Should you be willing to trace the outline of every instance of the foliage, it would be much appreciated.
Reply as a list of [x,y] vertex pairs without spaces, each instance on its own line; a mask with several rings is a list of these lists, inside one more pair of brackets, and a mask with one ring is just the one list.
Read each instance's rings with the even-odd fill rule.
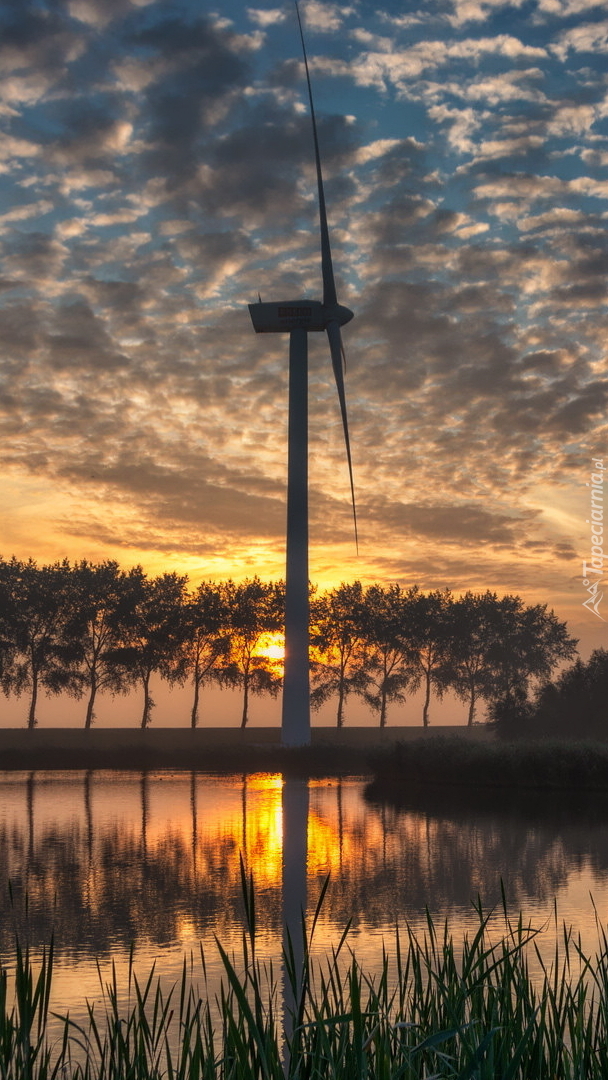
[[220,679],[227,685],[240,688],[243,695],[241,727],[245,729],[249,718],[249,694],[278,694],[281,686],[281,679],[276,662],[258,651],[264,635],[279,633],[283,629],[284,588],[282,583],[264,583],[257,576],[236,585],[232,580],[225,583],[222,590],[227,617],[226,628],[228,633],[229,645],[225,659],[218,669]]
[[501,609],[501,603],[496,594],[487,591],[483,594],[466,593],[450,605],[447,618],[449,645],[445,672],[449,685],[461,700],[468,702],[468,726],[472,726],[476,715],[476,707],[479,699],[491,699],[495,696],[496,686],[495,665],[500,662],[501,635],[504,630],[504,614]]
[[320,596],[314,598],[311,604],[311,640],[315,658],[312,665],[312,681],[311,704],[315,709],[337,694],[337,708],[336,721],[338,728],[344,725],[344,708],[347,697],[352,693],[363,693],[369,684],[365,667],[365,602],[361,582],[357,581],[352,584],[344,584]]
[[225,588],[212,582],[203,582],[186,601],[183,611],[184,634],[181,643],[176,676],[181,680],[190,677],[193,687],[193,701],[190,718],[192,729],[198,725],[200,691],[203,686],[214,680],[221,681],[223,663],[224,669],[230,653],[230,639],[228,627],[230,617]]
[[442,788],[459,787],[473,792],[483,788],[499,790],[514,789],[540,791],[575,789],[590,791],[608,791],[608,746],[590,741],[571,743],[555,740],[518,739],[509,741],[430,735],[392,746],[390,752],[377,752],[370,761],[374,769],[376,789],[384,795],[398,794],[413,785]]
[[[52,1039],[49,1010],[52,993],[52,952],[36,973],[28,952],[17,951],[14,999],[9,999],[7,969],[0,970],[0,1077],[4,1080],[51,1080],[68,1075],[72,1080],[161,1080],[286,1080],[321,1077],[345,1080],[473,1080],[576,1080],[604,1080],[608,1072],[608,939],[600,928],[597,956],[586,956],[567,925],[549,967],[542,961],[538,931],[521,919],[511,920],[503,901],[502,913],[486,913],[476,904],[477,926],[471,935],[455,941],[447,922],[439,928],[428,914],[426,932],[419,938],[409,926],[396,935],[393,949],[383,952],[380,975],[369,977],[342,940],[323,961],[313,962],[311,948],[318,907],[309,937],[303,926],[304,954],[300,970],[288,941],[284,961],[291,1007],[281,1024],[280,984],[274,966],[258,959],[253,886],[245,880],[247,924],[240,961],[229,957],[218,941],[224,974],[216,1005],[207,995],[199,997],[191,981],[191,967],[185,958],[179,984],[165,994],[153,971],[141,981],[129,961],[127,1006],[123,1006],[114,966],[109,983],[102,983],[102,1013],[89,1003],[86,1023],[59,1018],[59,1038]],[[533,976],[528,965],[532,954],[540,973]]]
[[77,696],[88,693],[84,727],[91,728],[94,718],[94,708],[98,693],[108,691],[113,694],[125,692],[128,686],[127,672],[115,662],[116,650],[121,646],[121,625],[120,614],[124,609],[125,577],[117,562],[111,561],[95,564],[83,560],[71,569],[73,602],[66,628],[66,633],[72,645],[72,656],[78,672],[72,680],[71,692]]
[[184,626],[181,616],[185,599],[186,577],[169,572],[149,580],[140,567],[136,567],[126,575],[121,601],[115,613],[116,624],[120,629],[120,644],[108,654],[108,660],[114,664],[121,675],[143,689],[143,709],[140,727],[148,728],[154,703],[150,693],[150,680],[153,672],[160,672],[170,680],[178,677],[177,658],[184,634]]
[[[121,693],[136,685],[143,690],[142,728],[149,725],[154,704],[150,690],[152,677],[193,686],[190,726],[198,725],[201,690],[212,681],[242,691],[241,726],[248,724],[250,694],[278,694],[282,679],[281,664],[265,650],[284,632],[284,584],[263,582],[257,576],[240,583],[207,581],[189,593],[186,577],[169,572],[150,579],[140,566],[124,572],[116,562],[39,565],[0,558],[0,686],[6,695],[31,691],[27,725],[34,727],[40,689],[87,698],[84,727],[91,727],[99,693]],[[369,585],[355,580],[318,595],[311,589],[311,703],[315,708],[335,697],[337,726],[343,727],[348,696],[360,695],[384,728],[390,703],[403,704],[407,694],[424,688],[423,726],[429,726],[431,693],[442,696],[449,688],[469,704],[469,724],[473,724],[478,701],[485,700],[500,727],[524,730],[530,718],[529,690],[540,681],[546,683],[556,665],[573,657],[576,643],[553,612],[540,605],[526,606],[520,597],[468,593],[456,600],[448,590],[425,593],[417,587]],[[553,691],[545,689],[545,708]]]
[[413,671],[410,665],[411,652],[404,628],[407,624],[407,616],[409,595],[404,593],[397,584],[383,588],[378,585],[369,586],[363,599],[361,619],[364,642],[364,668],[367,680],[363,695],[366,702],[373,711],[378,713],[380,727],[386,726],[388,702],[405,702],[404,690],[413,679]]
[[530,682],[534,679],[547,680],[555,666],[562,661],[572,659],[576,651],[576,640],[570,636],[564,623],[560,622],[554,612],[548,611],[546,605],[525,606],[521,597],[508,595],[497,601],[495,628],[488,654],[488,659],[491,671],[489,696],[496,702],[516,703],[525,701]]
[[403,638],[412,671],[411,680],[412,689],[424,688],[424,697],[422,721],[424,727],[429,727],[429,711],[432,688],[441,699],[449,685],[449,612],[452,599],[449,590],[436,590],[425,594],[415,587],[409,591],[408,600],[403,626]]
[[36,713],[39,691],[41,686],[53,693],[75,686],[73,643],[66,638],[66,626],[72,614],[74,597],[70,569],[67,561],[39,568],[34,560],[22,562],[14,558],[1,564],[0,587],[4,650],[3,688],[19,695],[26,689],[31,692],[28,713],[28,728],[35,728],[37,720]]
[[596,649],[586,663],[579,659],[561,673],[555,682],[546,681],[539,687],[533,700],[521,704],[517,707],[499,706],[494,710],[498,733],[505,738],[524,735],[546,738],[608,738],[608,650]]

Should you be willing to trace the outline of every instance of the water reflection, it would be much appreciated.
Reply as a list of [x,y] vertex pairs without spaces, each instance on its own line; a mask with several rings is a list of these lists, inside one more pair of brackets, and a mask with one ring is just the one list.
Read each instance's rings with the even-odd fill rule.
[[308,852],[309,791],[307,780],[300,778],[286,777],[282,788],[282,897],[283,963],[283,1002],[285,1030],[291,1034],[293,1019],[297,1014],[301,991],[304,966],[304,939],[305,929],[303,925],[307,910],[307,874]]
[[[243,915],[239,862],[240,853],[254,876],[261,937],[269,950],[280,951],[283,899],[291,922],[298,923],[301,905],[313,907],[327,873],[332,876],[319,929],[321,941],[336,940],[350,918],[358,952],[377,948],[379,936],[390,935],[396,921],[422,924],[425,908],[465,921],[478,894],[487,905],[499,901],[501,878],[513,909],[547,911],[557,895],[564,915],[576,923],[593,918],[588,896],[590,889],[601,909],[608,896],[608,831],[603,813],[581,810],[575,819],[545,812],[424,806],[412,800],[398,808],[365,799],[361,780],[293,781],[289,790],[278,773],[216,777],[193,773],[88,773],[3,774],[0,783],[0,862],[12,884],[13,906],[7,889],[0,885],[0,947],[5,956],[12,952],[15,927],[36,949],[47,943],[54,930],[58,953],[67,959],[117,956],[134,942],[143,960],[167,949],[179,954],[216,935],[228,945],[239,941]],[[283,827],[292,840],[283,845]]]

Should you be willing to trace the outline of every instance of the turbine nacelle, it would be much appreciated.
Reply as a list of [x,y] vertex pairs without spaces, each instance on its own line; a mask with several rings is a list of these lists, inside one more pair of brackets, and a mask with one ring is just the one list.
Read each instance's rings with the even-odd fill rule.
[[347,308],[338,304],[324,304],[319,301],[303,299],[294,301],[276,302],[261,302],[248,305],[255,333],[274,333],[289,332],[295,329],[303,329],[309,332],[325,332],[330,324],[344,325],[353,318],[353,313]]

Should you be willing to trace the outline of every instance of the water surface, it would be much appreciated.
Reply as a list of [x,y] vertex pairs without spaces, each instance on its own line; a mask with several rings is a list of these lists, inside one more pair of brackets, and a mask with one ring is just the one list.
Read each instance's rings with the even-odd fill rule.
[[[194,969],[200,973],[199,944],[204,948],[209,979],[214,982],[220,970],[215,937],[229,950],[239,951],[243,926],[240,856],[256,880],[260,955],[280,955],[283,914],[282,865],[286,846],[283,779],[279,774],[217,776],[185,772],[71,772],[0,773],[0,862],[11,885],[0,886],[0,947],[6,962],[13,956],[15,931],[38,955],[54,933],[57,961],[53,1003],[59,1011],[80,1012],[84,996],[99,996],[98,962],[105,979],[113,961],[124,980],[132,948],[137,970],[146,973],[155,961],[167,984],[179,977],[184,954],[194,956]],[[596,910],[602,923],[608,916],[608,824],[605,814],[589,807],[570,814],[549,809],[541,800],[532,807],[505,807],[500,797],[481,808],[416,803],[398,809],[366,797],[366,778],[308,781],[308,802],[306,875],[309,918],[328,873],[330,882],[315,938],[320,951],[338,940],[350,918],[349,943],[368,970],[379,968],[383,945],[392,950],[396,925],[424,929],[427,907],[436,918],[448,918],[457,937],[477,922],[472,903],[479,897],[486,909],[501,902],[501,882],[514,917],[521,908],[535,926],[544,926],[543,945],[548,951],[556,934],[555,912],[581,935],[583,946],[593,951],[597,942]],[[505,925],[499,912],[494,919],[498,930]]]

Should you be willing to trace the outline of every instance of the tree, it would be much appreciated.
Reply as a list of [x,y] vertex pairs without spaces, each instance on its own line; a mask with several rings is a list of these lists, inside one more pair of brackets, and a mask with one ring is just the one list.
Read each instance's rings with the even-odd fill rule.
[[15,629],[11,617],[12,608],[10,584],[11,568],[9,564],[0,556],[0,687],[7,698],[13,689],[15,674],[15,663],[17,652],[15,637]]
[[71,571],[67,560],[40,567],[31,559],[25,563],[13,558],[2,566],[2,580],[3,622],[12,655],[10,669],[5,672],[5,686],[19,695],[27,688],[30,692],[27,727],[32,729],[36,726],[38,697],[41,685],[53,694],[77,685],[70,643],[66,639],[65,629],[73,607]]
[[352,584],[342,584],[312,601],[311,608],[311,641],[313,650],[311,703],[316,709],[336,693],[338,698],[337,711],[337,728],[344,725],[344,708],[347,697],[352,693],[364,693],[369,681],[365,668],[364,594],[361,582],[357,581]]
[[229,613],[227,609],[225,592],[222,587],[211,582],[203,582],[194,593],[187,598],[183,613],[185,635],[181,646],[178,664],[180,680],[190,676],[193,686],[193,702],[191,712],[191,727],[196,728],[198,721],[199,702],[201,687],[213,680],[221,679],[221,664],[227,660],[230,648],[230,639],[228,631]]
[[385,588],[374,584],[365,591],[361,612],[361,618],[364,641],[365,671],[368,682],[362,696],[373,711],[378,713],[380,727],[386,726],[388,702],[405,702],[403,691],[413,677],[408,658],[408,647],[402,635],[406,597],[399,585],[395,584]]
[[547,605],[526,606],[519,596],[506,595],[497,602],[495,627],[487,655],[490,672],[487,697],[502,710],[512,708],[526,701],[530,684],[534,680],[547,680],[558,663],[572,659],[576,652],[577,641],[568,634],[566,623],[559,620],[553,611],[547,611]]
[[547,612],[546,605],[526,606],[520,597],[508,595],[501,598],[488,591],[483,594],[467,593],[451,605],[448,618],[450,635],[448,669],[449,681],[458,696],[469,703],[468,725],[473,723],[476,705],[480,698],[490,701],[492,718],[517,715],[519,724],[527,713],[528,687],[533,679],[547,679],[558,662],[572,657],[576,643],[567,633],[566,624],[559,621],[553,612]]
[[460,699],[468,703],[468,726],[473,726],[478,700],[492,695],[494,683],[492,664],[496,641],[500,638],[501,628],[500,603],[496,594],[488,591],[482,594],[474,594],[469,591],[449,606],[447,614],[448,645],[447,674],[450,685]]
[[115,693],[125,692],[127,684],[126,671],[115,662],[116,651],[120,644],[121,627],[119,613],[124,606],[124,595],[126,575],[120,570],[117,562],[109,560],[97,565],[84,560],[72,567],[72,584],[73,602],[71,616],[67,623],[65,632],[72,645],[72,655],[80,673],[80,681],[72,680],[73,691],[78,697],[88,690],[87,703],[84,726],[88,729],[92,726],[97,695],[105,690]]
[[108,654],[107,659],[116,666],[121,676],[143,688],[143,707],[140,727],[146,729],[149,725],[154,702],[149,691],[152,674],[157,672],[170,681],[178,678],[177,661],[185,630],[183,616],[187,577],[165,572],[150,581],[140,567],[135,567],[124,576],[121,602],[113,617],[116,628],[120,630],[120,644]]
[[282,683],[275,661],[259,651],[262,640],[265,635],[282,632],[284,628],[284,587],[282,583],[264,583],[257,576],[237,584],[230,580],[221,586],[226,610],[228,614],[227,625],[229,645],[224,661],[218,665],[218,678],[226,685],[241,688],[243,696],[241,728],[245,728],[249,718],[249,699],[251,694],[264,694],[277,695]]
[[424,594],[415,586],[408,591],[403,610],[402,639],[411,669],[411,685],[415,690],[423,685],[425,693],[422,718],[424,728],[429,726],[429,711],[432,689],[441,699],[448,685],[449,630],[448,625],[448,612],[453,599],[449,590],[437,590]]
[[[545,682],[537,691],[535,700],[528,710],[526,734],[558,737],[607,739],[608,731],[608,651],[601,648],[593,651],[587,663],[578,658],[575,663],[563,671],[555,682]],[[503,734],[510,734],[514,732],[503,730]]]

